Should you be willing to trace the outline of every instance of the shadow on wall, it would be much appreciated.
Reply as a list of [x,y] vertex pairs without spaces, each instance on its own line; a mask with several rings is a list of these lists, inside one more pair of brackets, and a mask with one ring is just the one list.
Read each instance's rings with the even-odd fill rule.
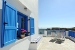
[[[29,47],[26,48],[27,43],[29,46],[31,38],[30,36],[28,37],[27,37],[23,39],[17,40],[16,42],[9,45],[2,48],[0,48],[0,50],[14,50],[14,49],[18,50],[20,47],[24,49],[25,47],[25,49],[29,49]],[[24,44],[25,46],[22,45]],[[25,42],[26,43],[24,43],[24,42]],[[19,47],[19,48],[18,49],[18,47]]]

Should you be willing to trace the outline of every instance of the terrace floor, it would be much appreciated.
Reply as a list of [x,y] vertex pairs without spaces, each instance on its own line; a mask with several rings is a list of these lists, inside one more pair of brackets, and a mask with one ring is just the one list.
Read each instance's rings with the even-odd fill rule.
[[42,42],[41,42],[39,47],[38,50],[75,50],[75,43],[68,39],[64,39],[66,40],[62,43],[60,44],[58,44],[54,42],[50,42],[51,39],[53,39],[53,37],[43,37]]

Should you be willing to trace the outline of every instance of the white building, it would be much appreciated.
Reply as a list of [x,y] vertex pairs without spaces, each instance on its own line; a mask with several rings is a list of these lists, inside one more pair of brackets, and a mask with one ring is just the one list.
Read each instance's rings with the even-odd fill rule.
[[[0,0],[0,46],[1,46],[0,50],[29,50],[30,42],[35,38],[39,36],[38,33],[38,0]],[[22,39],[17,40],[17,35],[16,37],[17,33],[16,35],[17,29],[17,22],[19,26],[18,27],[18,31],[19,29],[18,33],[21,33],[19,31],[23,28],[27,30],[27,32],[30,32],[30,36],[29,34],[26,35],[28,36]],[[25,21],[25,23],[22,22]],[[24,27],[23,25],[24,23]],[[20,34],[19,35],[20,37]]]

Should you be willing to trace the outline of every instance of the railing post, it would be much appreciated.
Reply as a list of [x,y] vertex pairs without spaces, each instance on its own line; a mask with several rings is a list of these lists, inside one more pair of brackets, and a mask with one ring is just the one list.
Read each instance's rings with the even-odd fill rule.
[[67,31],[66,30],[65,37],[69,37],[69,32]]

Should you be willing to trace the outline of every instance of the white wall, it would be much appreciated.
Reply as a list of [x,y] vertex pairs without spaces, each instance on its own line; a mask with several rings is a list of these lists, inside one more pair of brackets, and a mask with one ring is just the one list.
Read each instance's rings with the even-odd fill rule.
[[[38,0],[5,0],[17,9],[17,10],[25,14],[34,18],[35,20],[35,26],[34,24],[35,28],[35,35],[33,35],[31,36],[31,40],[32,40],[36,37],[38,36]],[[23,9],[25,8],[23,7],[27,7],[29,9],[27,11]],[[0,3],[0,5],[1,5],[1,4]],[[31,14],[31,15],[30,16],[30,14]]]
[[26,38],[18,40],[16,42],[9,45],[2,48],[0,48],[0,50],[29,50],[30,41],[31,37],[26,37]]
[[36,37],[38,36],[38,0],[18,0],[22,3],[32,12],[30,16],[34,18],[35,18],[35,35],[33,35],[31,36],[31,40],[32,40]]
[[30,16],[31,12],[29,9],[26,10],[23,8],[27,7],[20,2],[18,1],[20,0],[5,0],[14,7],[19,11],[28,16]]
[[[35,28],[35,34],[30,37],[26,39],[22,39],[22,42],[20,39],[20,42],[16,42],[7,46],[3,48],[0,48],[0,50],[28,50],[29,48],[30,40],[32,40],[38,36],[38,0],[6,0],[6,1],[16,8],[16,9],[24,14],[28,15],[29,16],[33,17],[35,22],[34,21],[35,25],[34,24]],[[27,11],[23,9],[25,8],[23,7],[27,7],[29,9]],[[0,8],[2,4],[0,2]],[[2,0],[0,0],[0,1],[1,1]]]
[[0,0],[0,9],[2,9],[2,0]]
[[66,31],[66,37],[68,37],[68,31]]
[[47,36],[47,30],[44,30],[44,36]]
[[[11,3],[11,5],[12,5],[17,8],[16,9],[25,14],[27,14],[29,16],[33,17],[35,21],[35,25],[34,26],[35,26],[35,35],[33,35],[31,36],[31,40],[33,40],[36,37],[38,36],[38,0],[7,0],[7,2]],[[26,11],[24,10],[24,7],[27,7],[28,8],[28,11]],[[22,5],[22,4],[24,4]],[[31,12],[30,12],[31,11]],[[30,14],[31,13],[31,14]]]

